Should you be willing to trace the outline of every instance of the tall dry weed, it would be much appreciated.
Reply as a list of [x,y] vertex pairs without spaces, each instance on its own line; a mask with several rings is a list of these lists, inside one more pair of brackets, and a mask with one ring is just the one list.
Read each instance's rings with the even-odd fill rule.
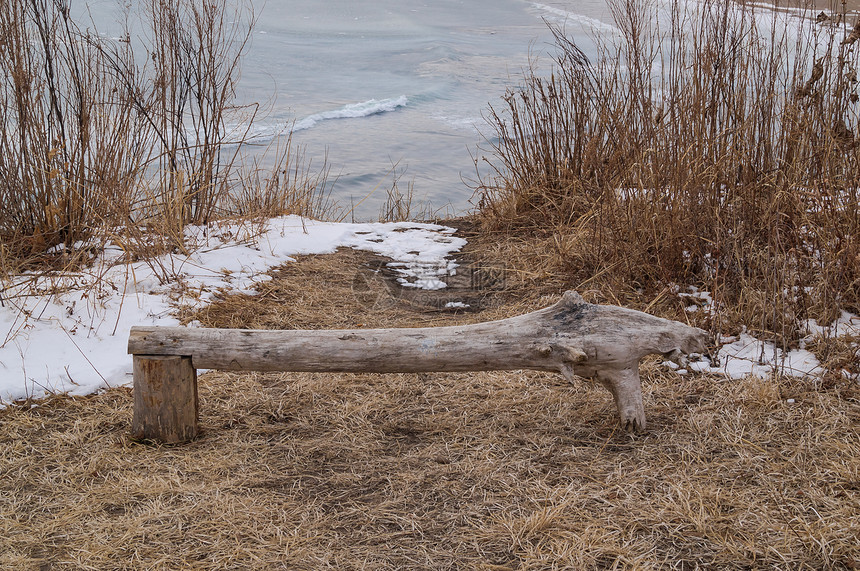
[[653,295],[677,287],[693,286],[711,291],[718,309],[701,321],[717,330],[723,320],[742,322],[787,341],[796,336],[798,321],[809,316],[829,320],[841,309],[860,311],[860,282],[858,132],[857,49],[843,21],[823,23],[732,3],[709,1],[694,5],[677,2],[667,8],[638,0],[611,0],[610,5],[618,34],[599,40],[591,58],[562,28],[552,27],[558,46],[551,75],[528,71],[523,86],[506,93],[504,104],[490,110],[492,174],[478,183],[483,227],[493,232],[555,234],[567,245],[555,253],[555,266],[574,287],[599,275],[602,286]]
[[[70,17],[68,4],[52,0],[6,0],[0,14],[0,181],[0,237],[8,254],[14,258],[22,255],[43,253],[52,246],[87,239],[94,231],[116,221],[119,209],[130,201],[145,162],[147,133],[120,80],[108,72],[108,63],[89,35],[78,29]],[[128,57],[126,46],[117,49],[117,56]]]
[[331,208],[325,166],[315,175],[288,138],[275,144],[277,157],[264,173],[245,145],[257,106],[238,108],[235,93],[241,62],[256,20],[250,5],[222,0],[147,0],[127,9],[124,34],[120,38],[99,34],[92,23],[85,25],[67,0],[5,0],[0,11],[0,205],[0,278],[40,265],[55,270],[67,269],[70,255],[85,263],[89,251],[108,241],[118,243],[134,257],[152,256],[167,249],[184,249],[184,225],[204,224],[222,217],[282,214],[322,215]]

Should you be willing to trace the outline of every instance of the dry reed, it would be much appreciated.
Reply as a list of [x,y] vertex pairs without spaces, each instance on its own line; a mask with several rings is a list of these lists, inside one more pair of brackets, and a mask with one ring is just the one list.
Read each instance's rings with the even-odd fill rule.
[[[237,108],[234,91],[242,56],[256,18],[245,3],[233,8],[227,0],[181,1],[148,0],[126,15],[125,37],[109,38],[82,24],[67,0],[7,0],[0,15],[0,173],[0,276],[4,279],[30,268],[62,270],[72,261],[86,264],[92,249],[111,241],[119,244],[133,257],[149,257],[167,248],[183,249],[185,224],[204,224],[220,218],[238,215],[250,217],[291,213],[324,216],[330,208],[326,165],[314,173],[288,137],[273,144],[274,159],[248,159],[246,137],[257,108]],[[258,164],[271,162],[265,173]]]
[[[478,186],[483,227],[497,241],[513,235],[540,242],[553,275],[572,287],[597,289],[604,298],[638,296],[642,305],[672,290],[693,286],[713,293],[716,312],[693,315],[700,325],[725,332],[743,325],[785,343],[797,338],[803,318],[833,319],[840,310],[860,311],[860,183],[856,70],[859,53],[841,25],[820,24],[730,2],[676,3],[658,16],[659,4],[636,0],[610,1],[618,35],[597,42],[596,55],[589,57],[562,29],[554,28],[558,49],[551,75],[527,72],[523,87],[511,90],[490,117],[491,174]],[[521,267],[528,269],[534,258],[527,255]]]

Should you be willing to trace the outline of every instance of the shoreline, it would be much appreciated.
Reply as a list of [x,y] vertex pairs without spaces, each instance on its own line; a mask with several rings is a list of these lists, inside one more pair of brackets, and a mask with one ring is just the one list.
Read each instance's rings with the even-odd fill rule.
[[742,0],[738,0],[738,4],[746,4],[752,7],[761,8],[771,8],[775,10],[782,11],[808,10],[813,18],[822,11],[828,12],[834,14],[840,14],[844,11],[848,16],[860,14],[860,0],[847,0],[843,1],[823,0],[813,0],[804,7],[798,3],[789,2],[785,3],[777,1],[773,2],[760,1],[752,2],[746,2]]

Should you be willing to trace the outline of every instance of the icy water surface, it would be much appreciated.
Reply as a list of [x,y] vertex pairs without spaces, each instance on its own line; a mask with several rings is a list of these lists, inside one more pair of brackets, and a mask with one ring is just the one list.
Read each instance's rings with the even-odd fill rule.
[[[402,191],[412,182],[416,202],[428,201],[443,213],[464,213],[470,206],[471,190],[462,180],[474,178],[473,156],[482,152],[475,149],[490,132],[482,118],[490,104],[498,104],[507,86],[518,84],[531,56],[544,59],[554,50],[545,21],[563,23],[573,35],[608,31],[610,19],[603,0],[529,2],[524,0],[271,0],[257,7],[259,19],[243,62],[239,94],[242,102],[262,102],[265,116],[257,121],[252,133],[261,147],[292,125],[294,129],[293,141],[305,147],[306,157],[321,167],[326,156],[335,182],[333,195],[343,207],[357,204],[355,219],[375,219],[395,176],[399,176]],[[120,10],[120,0],[88,0],[94,18],[102,29]]]

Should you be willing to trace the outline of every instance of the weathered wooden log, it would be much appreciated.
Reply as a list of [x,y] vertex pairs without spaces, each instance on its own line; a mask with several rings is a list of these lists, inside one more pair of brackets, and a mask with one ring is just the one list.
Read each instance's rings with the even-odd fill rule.
[[423,328],[336,330],[254,330],[169,327],[133,327],[129,339],[128,352],[137,355],[178,355],[190,357],[194,368],[238,370],[333,372],[415,372],[505,370],[528,369],[560,372],[570,380],[576,375],[595,378],[613,394],[623,426],[634,431],[644,429],[646,425],[638,369],[640,358],[656,353],[672,358],[706,350],[706,334],[703,330],[626,308],[588,304],[576,292],[568,291],[554,306],[516,317],[473,325]]
[[132,426],[132,436],[139,439],[148,439],[159,440],[166,443],[177,443],[186,441],[196,437],[198,430],[198,399],[196,377],[196,371],[189,357],[176,355],[162,356],[152,356],[134,355],[133,363],[134,385],[133,389],[134,407]]

